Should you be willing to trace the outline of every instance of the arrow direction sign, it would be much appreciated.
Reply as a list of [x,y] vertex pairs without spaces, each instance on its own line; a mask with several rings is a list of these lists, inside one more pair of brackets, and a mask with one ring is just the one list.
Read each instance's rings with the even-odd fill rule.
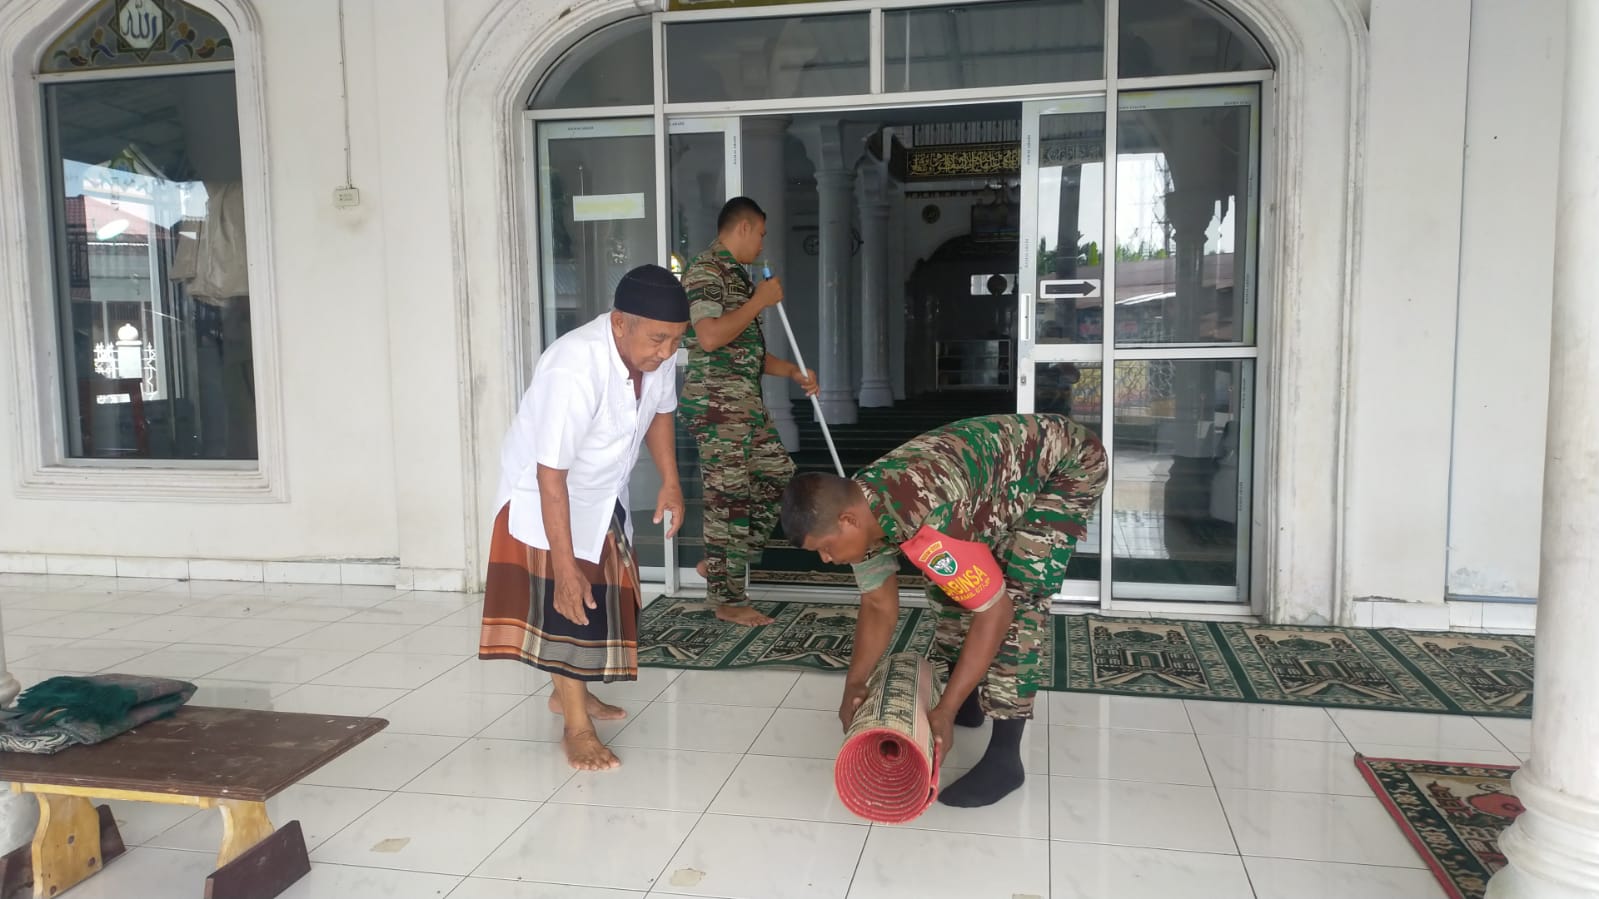
[[1042,280],[1039,285],[1041,298],[1048,299],[1071,298],[1086,298],[1099,297],[1101,293],[1101,283],[1099,279]]

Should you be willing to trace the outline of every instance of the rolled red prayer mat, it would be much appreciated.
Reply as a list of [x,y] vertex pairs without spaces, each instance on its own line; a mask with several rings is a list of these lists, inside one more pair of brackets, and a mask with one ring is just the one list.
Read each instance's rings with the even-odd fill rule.
[[857,712],[835,763],[835,787],[842,802],[853,814],[876,823],[902,824],[918,817],[937,799],[939,764],[926,714],[938,701],[940,690],[933,668],[925,658],[911,651],[885,656],[869,679],[866,698]]

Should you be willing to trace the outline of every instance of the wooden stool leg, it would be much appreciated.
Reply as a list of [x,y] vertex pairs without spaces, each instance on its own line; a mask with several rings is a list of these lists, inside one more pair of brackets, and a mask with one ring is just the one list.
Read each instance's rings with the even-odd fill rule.
[[280,895],[298,880],[310,872],[311,867],[300,822],[291,821],[224,866],[218,868],[206,881],[204,897],[208,899],[269,899]]
[[[25,894],[33,895],[30,886],[34,883],[33,845],[26,845],[0,858],[0,898],[15,899]],[[109,807],[101,805],[95,808],[99,824],[100,854],[100,868],[103,868],[126,851],[113,815]],[[42,821],[40,829],[36,829],[35,840],[42,831]]]
[[102,853],[102,812],[84,797],[38,794],[40,817],[31,850],[33,894],[37,899],[56,896],[100,871],[105,863]]
[[226,866],[272,835],[274,831],[264,803],[221,800],[218,804],[221,811],[223,823],[223,838],[218,860],[218,868]]

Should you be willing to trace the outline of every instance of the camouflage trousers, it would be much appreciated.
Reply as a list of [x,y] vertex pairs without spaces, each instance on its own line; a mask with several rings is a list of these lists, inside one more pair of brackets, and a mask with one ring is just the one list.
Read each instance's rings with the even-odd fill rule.
[[704,501],[704,538],[709,601],[728,604],[747,603],[746,574],[749,565],[758,561],[778,521],[780,496],[796,470],[764,408],[749,415],[745,421],[707,423],[703,419],[687,422],[699,449]]
[[[1040,493],[995,556],[1006,568],[1006,588],[1014,607],[1014,617],[993,662],[977,689],[982,710],[990,719],[1031,718],[1037,689],[1051,677],[1052,659],[1047,651],[1051,625],[1050,598],[1060,590],[1080,534],[1086,534],[1087,524],[1103,492],[1109,469],[1101,444],[1088,441],[1058,469],[1048,489]],[[926,593],[937,614],[931,659],[947,683],[971,625],[972,613],[956,604],[935,587],[929,586]]]

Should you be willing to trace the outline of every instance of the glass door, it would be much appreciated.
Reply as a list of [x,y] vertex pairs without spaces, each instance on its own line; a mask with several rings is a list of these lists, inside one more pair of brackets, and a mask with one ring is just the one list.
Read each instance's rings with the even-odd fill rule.
[[1259,187],[1260,90],[1258,85],[1122,93],[1118,101],[1115,169],[1117,256],[1113,274],[1114,328],[1108,315],[1106,346],[1115,359],[1113,489],[1115,528],[1112,589],[1115,599],[1250,603],[1253,559],[1253,485],[1258,334],[1256,285]]
[[1255,378],[1258,358],[1255,285],[1258,204],[1259,88],[1250,86],[1121,93],[1113,122],[1106,118],[1102,97],[1030,102],[1024,106],[1022,168],[1022,252],[1019,297],[1021,327],[1018,406],[1022,411],[1065,412],[1097,432],[1112,457],[1112,478],[1079,556],[1094,559],[1096,584],[1071,583],[1060,600],[1080,599],[1110,610],[1117,600],[1248,603],[1252,571]]
[[[737,118],[670,120],[666,130],[664,179],[658,178],[654,118],[536,122],[542,331],[545,345],[609,309],[617,282],[630,269],[653,261],[678,272],[714,239],[717,214],[725,200],[739,192]],[[694,558],[682,560],[690,569],[697,560],[701,529],[698,465],[684,434],[678,434],[680,472],[690,508],[678,540],[666,541],[664,528],[651,522],[660,479],[645,451],[629,482],[629,507],[643,576],[678,588],[679,545],[692,546]],[[666,210],[666,223],[659,220],[660,209]]]
[[[1102,397],[1102,370],[1105,353],[1102,331],[1104,192],[1105,103],[1102,97],[1027,102],[1023,107],[1021,190],[1021,230],[1018,287],[1018,348],[1017,405],[1020,412],[1066,413],[1109,443]],[[1102,548],[1105,542],[1103,513],[1096,513],[1085,540],[1079,543],[1057,604],[1097,604],[1101,603]]]
[[[669,211],[665,231],[667,244],[662,253],[663,264],[679,276],[689,263],[716,240],[716,221],[724,202],[742,192],[740,164],[741,147],[740,120],[736,117],[674,118],[667,121],[664,206]],[[685,576],[699,580],[693,568],[703,557],[703,492],[699,463],[692,439],[680,423],[677,438],[679,471],[685,492],[686,514],[682,529],[672,540],[666,540],[664,529],[656,529],[651,539],[660,539],[662,569],[658,574],[671,593],[677,592]],[[635,494],[644,497],[642,481],[649,480],[648,495],[653,504],[655,476],[654,465],[641,464],[635,472]],[[678,387],[682,387],[688,351],[679,350]]]
[[545,346],[609,308],[616,284],[629,269],[658,259],[653,124],[650,118],[536,122],[539,185],[542,333]]

